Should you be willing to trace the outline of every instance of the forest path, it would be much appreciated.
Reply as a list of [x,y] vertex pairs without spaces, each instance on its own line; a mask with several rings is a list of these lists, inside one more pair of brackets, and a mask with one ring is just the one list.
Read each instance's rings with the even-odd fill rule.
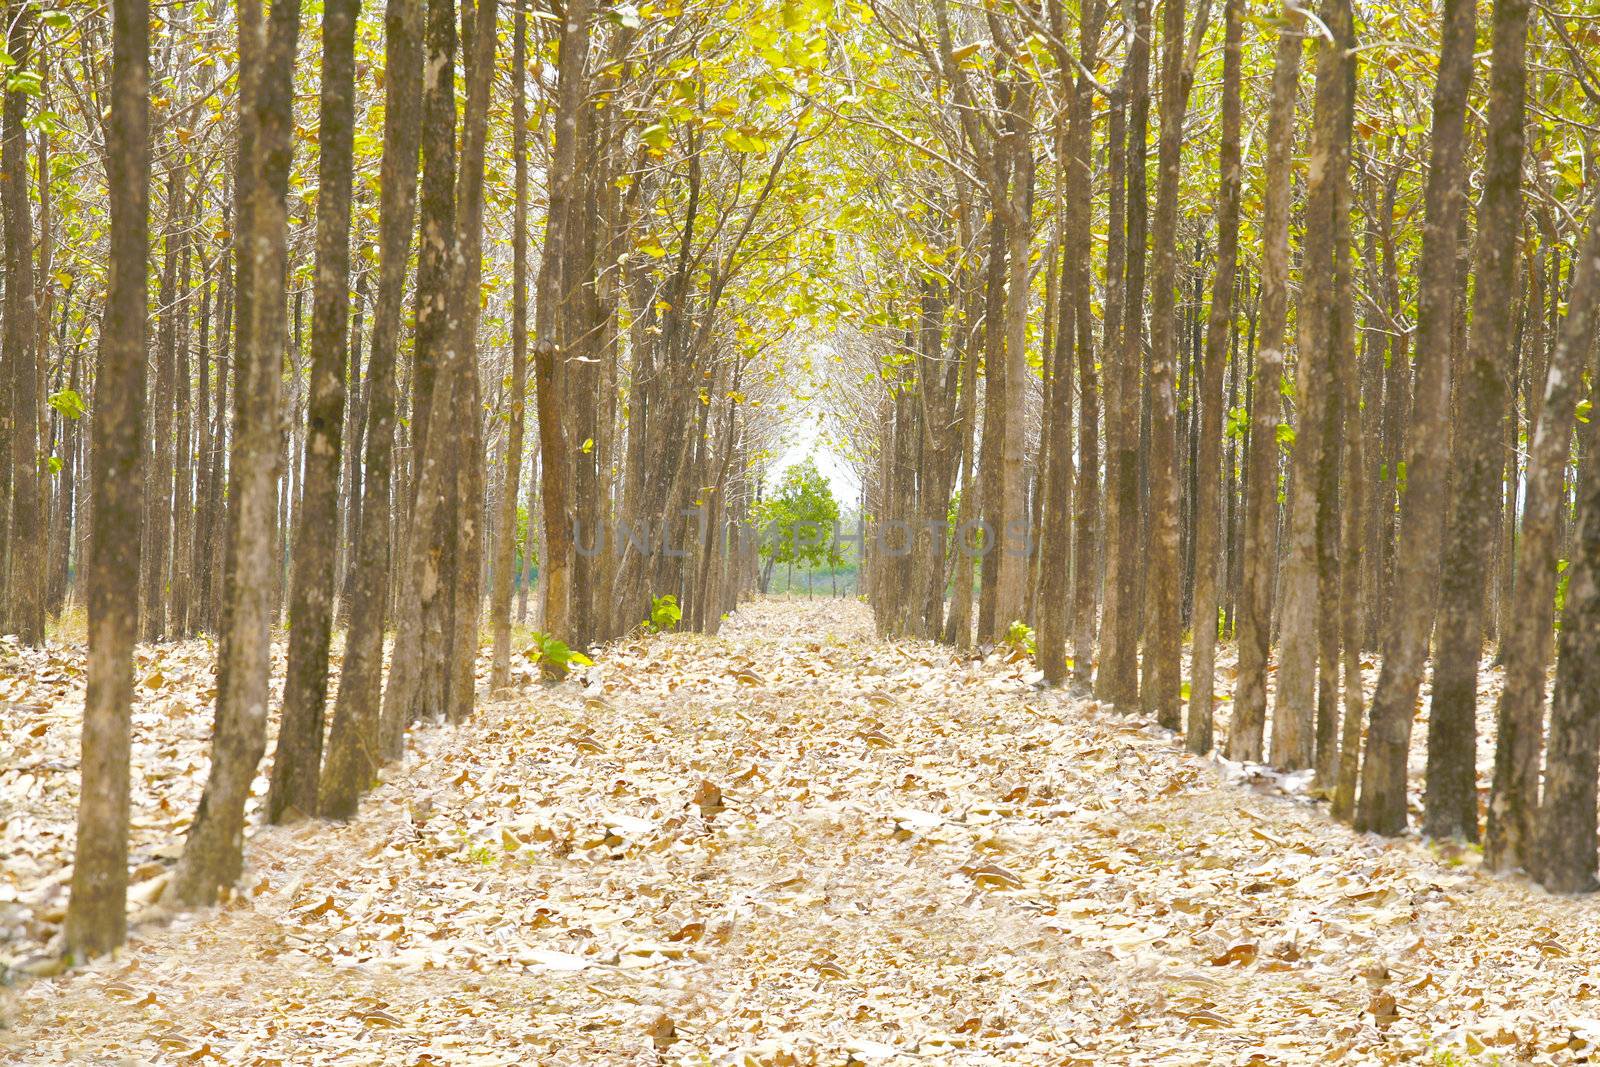
[[17,990],[0,1033],[0,1061],[473,1064],[1219,1063],[1410,1062],[1454,1049],[1513,1059],[1567,1059],[1569,1036],[1600,1010],[1600,904],[1550,899],[1518,882],[1489,879],[1422,847],[1350,834],[1310,804],[1238,785],[1155,730],[1033,686],[1025,664],[962,661],[936,645],[876,642],[864,607],[851,601],[766,601],[741,609],[719,637],[640,638],[611,649],[587,678],[489,703],[463,728],[420,730],[409,757],[348,827],[309,825],[256,833],[241,894],[220,911],[142,929],[121,959]]

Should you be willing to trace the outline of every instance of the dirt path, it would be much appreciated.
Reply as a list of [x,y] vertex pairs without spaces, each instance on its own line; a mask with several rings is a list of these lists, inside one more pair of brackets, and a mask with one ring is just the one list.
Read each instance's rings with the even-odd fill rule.
[[1584,1035],[1600,1041],[1600,903],[1567,901],[1476,873],[1474,861],[1348,833],[1310,804],[1238,785],[1153,730],[1031,685],[1022,665],[958,662],[946,648],[874,642],[860,604],[760,602],[736,615],[720,638],[646,638],[615,649],[587,679],[489,705],[465,728],[421,731],[408,759],[350,827],[311,825],[256,834],[242,893],[221,911],[143,929],[121,959],[14,991],[0,1040],[1,1061],[474,1064],[1221,1063],[1578,1061]]

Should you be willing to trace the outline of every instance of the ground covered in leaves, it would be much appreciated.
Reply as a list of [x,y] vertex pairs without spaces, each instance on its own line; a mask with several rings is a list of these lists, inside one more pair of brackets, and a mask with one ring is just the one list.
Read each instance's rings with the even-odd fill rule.
[[[1480,875],[1473,856],[1352,834],[1277,780],[1186,755],[1164,733],[1063,693],[1037,690],[1026,663],[965,659],[937,645],[876,642],[859,603],[760,601],[738,612],[720,637],[647,637],[612,648],[583,676],[485,704],[467,726],[416,730],[409,753],[348,827],[313,824],[255,831],[240,893],[219,911],[143,922],[125,953],[81,971],[19,983],[0,1007],[0,1061],[476,1064],[1224,1063],[1581,1062],[1600,1038],[1600,902],[1553,899],[1519,881]],[[48,937],[70,811],[71,755],[42,756],[10,736],[0,757],[1,891],[17,917],[12,946]],[[189,736],[210,728],[201,706],[152,710],[165,679],[142,702],[135,850],[155,881],[190,802]],[[32,713],[54,737],[54,706]],[[24,712],[7,733],[32,729]]]

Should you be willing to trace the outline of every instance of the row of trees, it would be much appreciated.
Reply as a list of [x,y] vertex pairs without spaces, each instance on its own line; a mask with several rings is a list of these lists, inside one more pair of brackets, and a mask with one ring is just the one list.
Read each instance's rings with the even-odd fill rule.
[[[1527,869],[1553,890],[1594,888],[1597,699],[1590,685],[1596,567],[1588,388],[1599,242],[1586,219],[1595,184],[1590,113],[1596,99],[1594,23],[1513,0],[1378,5],[1358,12],[1345,0],[1264,9],[1240,0],[986,6],[872,3],[881,68],[853,74],[853,194],[869,202],[841,270],[861,297],[858,317],[834,333],[833,357],[848,370],[827,391],[839,442],[857,461],[873,516],[927,530],[912,558],[878,558],[873,602],[883,631],[964,643],[977,639],[998,641],[1018,619],[1037,627],[1038,664],[1050,682],[1074,680],[1117,708],[1145,710],[1203,754],[1215,745],[1213,708],[1231,700],[1226,756],[1312,770],[1338,816],[1386,835],[1404,831],[1413,713],[1431,660],[1423,831],[1477,841],[1485,813],[1490,867]],[[1487,640],[1504,671],[1490,804],[1480,811],[1476,758],[1481,659]],[[978,521],[992,541],[968,580],[975,553],[941,532],[954,485],[962,486],[956,526]],[[1233,692],[1217,692],[1220,638],[1238,641]],[[1552,701],[1545,694],[1559,605],[1560,654]],[[1363,659],[1381,656],[1375,692],[1362,688]]]
[[[784,291],[818,196],[798,153],[829,123],[805,98],[825,60],[830,8],[780,8],[652,10],[575,0],[550,8],[509,0],[391,0],[378,11],[355,0],[326,0],[307,21],[297,0],[62,8],[21,0],[7,7],[11,70],[4,92],[5,344],[4,620],[25,645],[44,642],[47,618],[81,594],[88,607],[89,660],[78,840],[64,947],[75,958],[104,953],[124,940],[133,643],[217,634],[217,701],[210,773],[166,896],[183,906],[213,902],[240,874],[246,801],[265,752],[269,715],[280,715],[265,818],[349,818],[415,723],[470,715],[485,601],[493,629],[490,685],[511,681],[513,612],[526,613],[533,556],[541,557],[534,648],[590,646],[634,627],[670,595],[690,625],[711,631],[758,574],[754,553],[720,551],[732,526],[749,515],[784,418],[786,312],[765,302]],[[281,624],[289,658],[281,708],[268,699],[271,638]],[[335,674],[335,628],[346,631]]]

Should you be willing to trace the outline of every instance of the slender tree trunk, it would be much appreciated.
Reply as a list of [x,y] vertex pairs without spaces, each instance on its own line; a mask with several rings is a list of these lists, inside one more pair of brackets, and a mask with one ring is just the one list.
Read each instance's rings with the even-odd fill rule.
[[1405,488],[1400,511],[1395,574],[1396,597],[1384,638],[1384,659],[1374,697],[1356,821],[1357,828],[1391,835],[1403,832],[1407,824],[1407,766],[1415,700],[1421,681],[1434,608],[1431,592],[1437,579],[1445,500],[1450,386],[1449,359],[1452,310],[1456,288],[1456,245],[1465,178],[1462,165],[1466,100],[1471,82],[1476,9],[1474,0],[1445,0],[1441,51],[1433,105],[1432,156],[1425,195],[1423,245],[1419,267],[1417,353]]
[[[1332,493],[1337,487],[1337,467],[1330,487],[1323,478],[1329,419],[1334,418],[1334,341],[1332,336],[1334,249],[1336,188],[1348,163],[1343,129],[1346,55],[1337,34],[1334,41],[1321,40],[1317,56],[1315,109],[1305,202],[1303,289],[1297,316],[1297,378],[1295,392],[1298,414],[1291,455],[1292,492],[1288,508],[1286,557],[1282,585],[1279,661],[1270,753],[1273,764],[1288,771],[1312,766],[1315,754],[1320,622],[1325,622],[1320,573]],[[1329,25],[1338,20],[1330,3],[1323,3],[1320,18]]]
[[[1328,222],[1332,259],[1328,285],[1329,409],[1325,419],[1318,476],[1320,501],[1317,515],[1318,681],[1313,785],[1326,795],[1335,789],[1341,757],[1340,648],[1349,648],[1356,654],[1342,661],[1354,691],[1346,691],[1344,704],[1360,723],[1362,712],[1359,621],[1360,577],[1345,574],[1358,564],[1363,529],[1362,442],[1361,383],[1356,362],[1353,245],[1351,239],[1351,142],[1356,90],[1356,41],[1352,0],[1329,0],[1322,17],[1333,39],[1322,46],[1332,69],[1329,92],[1334,101],[1331,163],[1333,188]],[[1349,483],[1340,497],[1341,476]]]
[[[8,87],[4,94],[3,129],[0,133],[0,205],[4,213],[5,297],[3,332],[3,362],[10,368],[11,452],[9,576],[6,582],[7,614],[6,629],[26,645],[44,644],[46,536],[48,527],[41,514],[41,461],[40,405],[36,357],[36,335],[31,210],[28,197],[27,136],[24,126],[28,110],[28,94],[18,87]],[[29,66],[35,8],[16,1],[6,6],[9,28],[7,50],[20,69]]]
[[452,282],[459,311],[456,341],[461,378],[456,399],[455,451],[461,474],[460,509],[456,524],[457,587],[455,593],[446,715],[450,722],[463,722],[475,704],[475,663],[482,610],[483,549],[482,524],[485,511],[485,475],[487,464],[484,443],[477,342],[481,302],[483,195],[487,126],[497,40],[495,19],[499,0],[477,0],[470,40],[464,42],[467,94],[461,142],[461,171],[457,186],[457,230],[455,271]]
[[391,500],[395,498],[392,473],[396,422],[396,367],[408,257],[416,199],[422,81],[422,0],[388,0],[385,16],[385,93],[386,115],[381,176],[379,274],[368,375],[368,428],[365,444],[365,485],[355,562],[355,590],[327,755],[319,790],[319,811],[326,818],[349,819],[355,815],[361,794],[371,786],[379,762],[379,710],[385,613],[389,569]]
[[325,0],[322,25],[323,52],[319,120],[319,175],[316,264],[311,341],[312,355],[301,504],[296,514],[290,597],[290,633],[283,710],[267,803],[267,821],[280,822],[317,813],[323,740],[338,528],[338,503],[349,320],[350,217],[353,157],[355,74],[354,43],[360,0]]
[[527,515],[526,527],[521,547],[519,580],[517,590],[517,620],[520,625],[526,623],[530,588],[533,582],[536,568],[535,559],[540,541],[538,536],[540,508],[539,503],[539,467],[537,446],[529,449],[529,466],[525,508]]
[[1239,666],[1227,753],[1230,759],[1258,761],[1262,758],[1266,707],[1266,676],[1272,624],[1273,583],[1278,541],[1278,427],[1281,409],[1280,385],[1284,364],[1289,258],[1288,240],[1295,99],[1303,49],[1303,13],[1286,5],[1278,43],[1267,137],[1266,185],[1262,224],[1263,260],[1260,281],[1260,336],[1253,380],[1241,599],[1238,624]]
[[1125,425],[1121,397],[1123,376],[1120,369],[1126,250],[1126,102],[1128,70],[1124,68],[1123,77],[1112,91],[1107,133],[1108,235],[1105,265],[1104,338],[1102,353],[1105,364],[1106,464],[1104,495],[1104,538],[1103,611],[1099,628],[1101,639],[1099,661],[1094,680],[1094,696],[1103,703],[1125,703],[1137,693],[1136,661],[1115,639],[1122,602],[1122,574],[1132,563],[1121,543],[1123,521],[1119,480],[1122,475],[1123,453],[1122,438],[1132,430]]
[[1210,751],[1213,744],[1215,654],[1218,635],[1218,496],[1223,425],[1223,383],[1236,277],[1242,167],[1240,142],[1241,116],[1242,0],[1226,0],[1224,15],[1224,55],[1218,185],[1214,208],[1218,238],[1216,265],[1206,326],[1204,355],[1199,393],[1200,421],[1195,508],[1195,576],[1192,617],[1193,638],[1191,691],[1186,732],[1186,748],[1201,755]]
[[131,733],[142,501],[142,447],[146,368],[149,153],[149,0],[116,0],[111,4],[112,44],[110,103],[106,134],[106,162],[110,199],[110,273],[97,370],[91,473],[94,532],[88,567],[89,650],[76,847],[64,935],[67,953],[76,960],[106,954],[125,941]]
[[[956,518],[957,532],[952,547],[952,581],[951,600],[945,634],[946,642],[962,649],[970,647],[972,638],[974,568],[971,543],[963,536],[977,511],[974,469],[976,434],[976,418],[977,360],[975,328],[963,323],[964,336],[961,347],[961,380],[958,418],[961,426],[960,484]],[[971,315],[975,301],[968,300],[967,305]]]
[[1484,594],[1496,524],[1492,500],[1502,465],[1498,449],[1509,367],[1517,241],[1521,228],[1521,192],[1528,0],[1496,0],[1485,179],[1478,213],[1471,335],[1452,418],[1455,437],[1449,479],[1453,496],[1440,581],[1440,610],[1429,725],[1424,832],[1433,837],[1479,838],[1475,755],[1478,669],[1484,619]]
[[[1067,103],[1068,119],[1057,180],[1062,184],[1063,215],[1060,244],[1061,266],[1052,365],[1050,400],[1052,407],[1046,467],[1042,480],[1046,498],[1042,533],[1037,638],[1038,661],[1048,683],[1059,684],[1069,675],[1066,654],[1072,604],[1073,528],[1070,511],[1074,474],[1071,431],[1073,362],[1081,329],[1077,317],[1081,304],[1080,291],[1089,284],[1081,241],[1089,220],[1084,216],[1090,208],[1088,162],[1092,117],[1080,78],[1073,79],[1063,44],[1059,58],[1061,94]],[[1080,29],[1080,53],[1087,68],[1095,62],[1102,4],[1096,4],[1092,11],[1086,11]],[[1053,0],[1051,12],[1055,33],[1061,33],[1065,21],[1059,0]],[[1087,398],[1092,378],[1081,389]]]
[[196,560],[199,569],[197,594],[198,628],[211,632],[216,632],[219,616],[217,604],[222,583],[218,549],[225,520],[224,486],[227,447],[230,347],[232,328],[231,272],[223,259],[217,299],[215,344],[216,358],[215,397],[204,459],[203,499],[197,526]]
[[1600,215],[1592,211],[1583,247],[1575,260],[1567,315],[1559,327],[1556,346],[1544,379],[1530,450],[1513,604],[1503,636],[1505,682],[1498,708],[1493,789],[1488,811],[1484,862],[1496,871],[1527,867],[1539,841],[1537,824],[1539,772],[1543,748],[1546,665],[1556,583],[1557,528],[1565,502],[1562,481],[1568,464],[1577,397],[1592,344],[1600,286]]
[[335,629],[348,629],[357,580],[356,558],[360,541],[360,524],[364,489],[362,460],[367,432],[370,386],[362,369],[367,281],[367,273],[363,271],[358,274],[353,305],[353,319],[349,333],[348,390],[342,456],[343,503],[338,596],[334,623]]
[[524,0],[515,0],[512,67],[513,91],[513,153],[515,177],[515,204],[513,224],[512,358],[511,394],[507,406],[509,420],[495,549],[491,690],[509,685],[510,617],[519,481],[522,464],[527,380],[527,202],[528,196],[526,114],[526,18]]
[[1026,353],[1026,334],[1030,295],[1030,265],[1035,169],[1031,138],[1033,118],[1033,93],[1031,81],[1020,79],[1012,85],[1007,118],[1011,187],[1007,209],[1008,279],[1006,285],[1004,359],[1005,390],[1002,399],[1005,411],[999,438],[1001,469],[999,509],[995,528],[996,596],[992,637],[1002,637],[1013,621],[1024,619],[1027,568],[1033,549],[1027,510],[1025,460],[1027,402],[1030,373]]
[[455,393],[466,381],[459,368],[459,292],[453,286],[457,238],[455,60],[457,27],[454,0],[428,0],[425,35],[426,55],[422,110],[421,242],[416,289],[417,322],[413,380],[412,463],[407,542],[399,561],[395,635],[380,724],[380,753],[386,763],[403,756],[405,727],[419,718],[441,718],[447,705],[447,609],[453,585],[455,536],[451,525],[457,504],[452,425]]
[[1336,619],[1342,651],[1340,665],[1343,673],[1342,720],[1337,738],[1323,735],[1320,721],[1316,774],[1323,787],[1332,789],[1332,814],[1346,822],[1353,812],[1359,767],[1361,733],[1364,725],[1364,693],[1361,663],[1364,594],[1368,567],[1362,567],[1363,546],[1370,525],[1366,520],[1368,417],[1361,407],[1363,384],[1356,363],[1353,243],[1351,239],[1351,207],[1353,196],[1348,158],[1356,90],[1354,11],[1349,0],[1340,0],[1328,9],[1334,20],[1329,26],[1346,57],[1343,74],[1347,84],[1341,102],[1341,161],[1335,195],[1333,226],[1334,256],[1332,339],[1335,346],[1336,378],[1342,393],[1344,479],[1339,550],[1341,558]]
[[[1153,263],[1150,303],[1151,322],[1150,397],[1151,424],[1150,469],[1150,549],[1148,558],[1153,616],[1145,639],[1141,703],[1155,712],[1159,725],[1175,731],[1181,728],[1181,648],[1182,644],[1179,467],[1177,452],[1178,413],[1177,378],[1178,205],[1183,125],[1193,80],[1193,66],[1186,38],[1184,0],[1164,0],[1163,19],[1161,126],[1157,167],[1157,195],[1153,233]],[[1199,0],[1194,29],[1197,50],[1209,16],[1210,0]]]
[[168,555],[172,562],[166,632],[179,639],[189,634],[192,561],[187,554],[192,542],[193,514],[192,463],[193,454],[191,398],[190,297],[192,290],[192,243],[188,235],[183,234],[179,252],[178,282],[170,314],[175,319],[173,404],[175,409],[172,539]]
[[540,436],[545,540],[542,546],[540,586],[544,631],[558,637],[570,634],[572,534],[571,487],[571,445],[562,417],[565,399],[558,391],[558,350],[553,342],[563,293],[569,288],[560,270],[566,247],[565,218],[576,192],[579,113],[586,95],[590,0],[567,0],[562,24],[554,156],[544,250],[537,286],[536,317],[535,385]]
[[1115,584],[1110,586],[1109,597],[1116,602],[1111,621],[1103,626],[1103,660],[1112,677],[1111,701],[1119,710],[1132,711],[1138,699],[1138,641],[1143,619],[1141,544],[1142,425],[1141,416],[1145,274],[1148,211],[1146,175],[1152,11],[1151,0],[1133,0],[1134,35],[1127,66],[1128,106],[1125,161],[1126,195],[1125,265],[1122,288],[1120,349],[1114,371],[1120,379],[1116,394],[1119,409],[1111,415],[1121,427],[1109,460],[1107,495],[1115,495],[1117,526],[1108,533],[1108,548],[1119,556]]
[[282,435],[279,422],[278,385],[286,343],[287,181],[292,152],[292,71],[299,29],[299,4],[283,0],[275,1],[264,29],[256,0],[242,0],[239,17],[242,79],[242,121],[254,127],[251,145],[261,172],[248,186],[250,205],[241,246],[240,296],[248,294],[249,321],[238,351],[232,462],[230,467],[227,587],[218,663],[218,700],[209,777],[168,893],[178,903],[194,906],[214,902],[220,889],[236,880],[242,867],[244,807],[264,747],[267,715],[275,482],[279,473]]
[[984,409],[982,430],[979,436],[976,477],[978,514],[984,527],[983,553],[978,563],[979,581],[976,630],[980,641],[992,641],[1003,626],[996,618],[999,554],[1009,546],[1003,543],[1003,445],[1006,389],[1004,320],[1005,298],[1006,218],[991,194],[987,257],[984,286],[985,298],[983,334]]
[[[1537,841],[1522,842],[1532,873],[1548,891],[1558,893],[1590,892],[1600,886],[1596,876],[1597,839],[1596,818],[1600,739],[1600,464],[1591,460],[1582,465],[1578,486],[1576,532],[1560,638],[1560,647],[1551,712],[1549,744],[1544,793],[1537,817]],[[1585,426],[1586,445],[1594,448],[1594,422]]]
[[212,447],[211,321],[214,305],[208,265],[202,256],[199,269],[202,276],[196,359],[197,378],[193,475],[194,483],[194,514],[190,542],[186,549],[192,576],[190,603],[188,611],[188,634],[192,635],[207,627],[205,595],[209,587],[206,577],[211,502],[208,498]]
[[143,581],[141,635],[145,642],[155,642],[166,636],[167,585],[170,562],[169,552],[173,522],[174,454],[172,439],[175,383],[177,274],[183,209],[184,169],[180,160],[168,165],[162,263],[158,295],[159,326],[155,348],[156,368],[153,401],[148,410],[149,421],[144,524]]

